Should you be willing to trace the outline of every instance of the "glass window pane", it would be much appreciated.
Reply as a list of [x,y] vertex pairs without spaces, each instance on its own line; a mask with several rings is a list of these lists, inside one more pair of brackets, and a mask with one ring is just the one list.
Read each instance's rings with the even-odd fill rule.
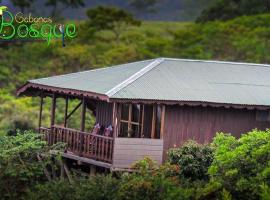
[[129,131],[129,137],[135,138],[139,138],[139,125],[134,125],[134,123],[131,127],[131,129]]
[[136,105],[132,105],[132,117],[131,121],[134,122],[139,122],[140,112],[140,105],[138,104],[134,104]]
[[128,121],[129,115],[129,104],[122,104],[121,115],[121,119],[124,120]]
[[120,130],[119,137],[128,137],[128,123],[122,122],[121,122],[120,126]]

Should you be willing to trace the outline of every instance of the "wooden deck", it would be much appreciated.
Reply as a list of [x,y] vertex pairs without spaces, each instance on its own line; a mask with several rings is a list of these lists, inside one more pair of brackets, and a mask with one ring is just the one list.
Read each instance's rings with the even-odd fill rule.
[[113,138],[95,134],[83,132],[76,130],[62,127],[58,126],[54,126],[50,129],[46,128],[40,128],[40,133],[43,133],[45,135],[45,139],[49,145],[57,144],[55,143],[62,142],[67,144],[66,151],[70,154],[99,161],[107,163],[112,163],[113,147]]
[[110,169],[118,171],[119,170],[127,170],[131,169],[132,164],[137,161],[142,159],[147,156],[155,160],[157,164],[162,164],[163,150],[163,139],[132,138],[118,138],[108,137],[91,133],[82,132],[77,130],[62,127],[58,126],[54,126],[50,129],[46,128],[40,128],[40,133],[44,134],[45,138],[49,145],[55,144],[59,142],[67,143],[66,151],[62,155],[67,158],[80,161],[85,163]]

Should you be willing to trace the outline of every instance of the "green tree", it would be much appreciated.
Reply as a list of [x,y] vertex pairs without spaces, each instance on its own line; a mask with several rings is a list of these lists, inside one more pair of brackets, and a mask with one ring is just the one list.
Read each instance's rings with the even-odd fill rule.
[[111,7],[99,6],[98,7],[91,9],[90,8],[87,12],[87,16],[89,17],[89,20],[87,24],[89,27],[95,31],[108,30],[113,32],[116,38],[116,41],[119,42],[120,36],[122,31],[126,29],[129,26],[138,26],[142,23],[141,22],[133,17],[133,15],[124,10],[115,7]]
[[30,8],[32,3],[34,3],[35,0],[11,0],[11,1],[15,7],[18,7],[22,13],[24,12],[26,8]]
[[262,13],[266,13],[270,11],[270,1],[268,0],[216,0],[216,2],[208,8],[205,9],[199,17],[198,16],[197,22],[204,22],[216,20],[226,20],[234,18],[239,16],[246,15],[254,15]]
[[180,14],[182,16],[183,20],[188,20],[186,21],[194,20],[201,15],[202,11],[210,6],[215,2],[218,0],[182,0],[181,3],[181,7],[184,9],[181,9]]

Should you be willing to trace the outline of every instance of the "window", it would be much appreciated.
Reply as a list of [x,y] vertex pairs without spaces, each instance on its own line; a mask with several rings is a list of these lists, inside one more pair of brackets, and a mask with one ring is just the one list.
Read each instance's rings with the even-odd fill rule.
[[257,110],[256,113],[256,121],[265,122],[270,121],[270,112],[267,110]]
[[121,111],[120,132],[119,137],[136,137],[136,138],[140,137],[140,132],[141,116],[142,108],[141,110],[141,105],[137,104],[123,104],[121,110]]
[[161,105],[151,105],[129,104],[123,104],[121,107],[121,113],[120,128],[119,137],[145,138],[154,138],[159,139],[161,136],[161,125],[163,109]]

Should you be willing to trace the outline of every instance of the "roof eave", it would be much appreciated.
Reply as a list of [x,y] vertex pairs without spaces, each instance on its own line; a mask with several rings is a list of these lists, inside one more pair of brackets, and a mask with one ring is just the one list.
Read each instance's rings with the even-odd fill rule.
[[102,100],[104,101],[108,101],[108,96],[104,94],[95,93],[95,92],[84,91],[73,89],[63,88],[45,85],[34,83],[28,82],[24,84],[24,85],[17,89],[16,94],[18,96],[24,96],[22,95],[29,96],[39,96],[43,93],[45,92],[48,93],[56,93],[60,95],[72,96],[79,97],[85,97]]
[[233,108],[238,109],[243,109],[254,110],[252,109],[266,110],[270,109],[270,106],[264,105],[256,105],[242,104],[222,103],[215,102],[195,101],[190,101],[170,100],[165,100],[145,99],[127,99],[115,98],[111,98],[110,97],[109,102],[126,103],[132,103],[155,104],[174,105],[186,106],[184,105],[191,106],[199,106],[208,107],[206,106],[215,107]]

